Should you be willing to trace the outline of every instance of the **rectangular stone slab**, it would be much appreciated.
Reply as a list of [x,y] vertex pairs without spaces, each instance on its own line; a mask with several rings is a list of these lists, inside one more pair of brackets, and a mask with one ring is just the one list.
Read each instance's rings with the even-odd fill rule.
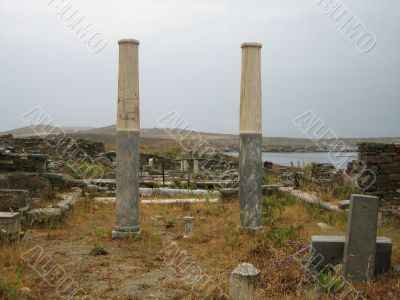
[[377,228],[379,204],[379,198],[374,196],[358,195],[352,193],[350,201],[350,209],[345,242],[343,261],[343,273],[346,279],[356,282],[368,281],[372,279],[374,275],[375,259],[376,246]]
[[[344,250],[345,236],[321,236],[312,236],[311,246],[312,251],[310,261],[313,262],[313,265],[317,264],[316,268],[320,270],[330,264],[333,266],[342,263]],[[381,274],[390,270],[392,247],[392,242],[389,238],[383,237],[377,237],[376,242],[375,267],[375,276]]]

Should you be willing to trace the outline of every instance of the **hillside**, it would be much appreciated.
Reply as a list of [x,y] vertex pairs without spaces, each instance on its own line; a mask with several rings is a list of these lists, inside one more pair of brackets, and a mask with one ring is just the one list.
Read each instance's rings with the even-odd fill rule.
[[[239,142],[238,135],[213,133],[201,132],[197,132],[180,129],[144,128],[141,131],[142,144],[157,148],[164,147],[171,147],[177,145],[179,141],[204,139],[212,146],[224,151],[238,151],[238,146]],[[73,127],[51,128],[50,126],[38,125],[33,128],[27,127],[20,128],[1,133],[2,134],[12,134],[20,137],[41,134],[45,134],[49,132],[56,133],[65,132],[77,138],[84,138],[98,142],[102,142],[106,144],[115,144],[116,126],[114,125],[99,128],[87,127]],[[313,140],[305,138],[267,137],[263,137],[263,151],[278,152],[311,152],[330,151],[333,145],[336,141],[332,139],[323,139],[316,144]],[[379,138],[345,138],[341,139],[342,148],[337,150],[346,151],[356,151],[356,143],[363,142],[400,143],[400,138],[381,137]]]

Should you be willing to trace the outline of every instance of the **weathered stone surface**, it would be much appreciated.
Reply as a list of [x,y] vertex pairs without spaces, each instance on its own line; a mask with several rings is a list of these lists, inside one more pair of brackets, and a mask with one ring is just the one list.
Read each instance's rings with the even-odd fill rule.
[[359,160],[349,164],[347,172],[348,174],[353,173],[353,178],[357,179],[360,187],[366,190],[369,194],[374,193],[383,199],[380,203],[380,205],[386,208],[395,207],[400,207],[400,194],[396,191],[400,182],[400,148],[394,144],[364,143],[358,144]]
[[83,189],[84,193],[94,194],[99,192],[100,191],[100,187],[96,185],[95,185],[92,184],[87,186]]
[[70,176],[66,174],[58,173],[4,173],[0,175],[0,189],[26,189],[31,191],[47,189],[55,189],[61,191],[71,187],[84,187],[86,184],[81,180],[76,180]]
[[8,153],[0,152],[0,172],[14,172],[18,171],[23,172],[42,172],[45,170],[46,162],[49,156],[41,154],[28,154]]
[[71,195],[64,197],[66,198],[58,203],[58,208],[60,208],[63,214],[69,210],[73,209],[76,205],[77,199],[77,195],[75,194],[76,195]]
[[117,134],[117,166],[116,173],[117,177],[116,196],[116,225],[112,233],[112,238],[129,237],[140,234],[139,205],[139,131],[119,131]]
[[29,206],[30,197],[29,196],[29,191],[27,190],[22,190],[4,189],[0,189],[0,211],[17,211],[23,208],[25,208]]
[[232,272],[230,282],[229,295],[230,299],[235,300],[250,300],[255,299],[258,286],[260,279],[261,274],[259,270],[255,268],[252,264],[246,263],[240,263],[236,269]]
[[73,209],[76,205],[78,198],[81,193],[81,189],[74,189],[76,190],[72,193],[64,195],[63,196],[64,199],[57,203],[56,207],[36,208],[31,210],[27,212],[26,225],[29,226],[34,224],[43,225],[52,225],[61,222],[67,211]]
[[50,225],[58,223],[62,220],[63,215],[63,211],[59,208],[37,208],[27,212],[28,222],[31,224],[35,223],[45,225]]
[[239,171],[240,175],[239,186],[240,220],[240,226],[247,229],[257,230],[262,228],[262,220],[261,216],[262,212],[262,206],[261,202],[262,194],[262,189],[260,173],[260,169],[262,165],[261,154],[261,147],[262,139],[261,134],[240,134],[240,160]]
[[[343,262],[343,258],[345,239],[345,235],[340,236],[312,236],[311,245],[311,252],[310,263],[315,269],[321,270],[330,265],[334,266]],[[392,242],[389,238],[383,237],[377,237],[376,242],[375,267],[375,276],[376,276],[389,271],[390,269],[392,249]]]
[[0,235],[3,236],[7,236],[11,234],[15,234],[19,232],[20,228],[20,213],[18,212],[0,212]]
[[355,282],[371,280],[374,275],[376,244],[377,226],[379,202],[379,198],[373,196],[359,195],[352,194],[350,201],[350,207],[349,218],[347,226],[346,238],[344,250],[343,269],[345,278]]

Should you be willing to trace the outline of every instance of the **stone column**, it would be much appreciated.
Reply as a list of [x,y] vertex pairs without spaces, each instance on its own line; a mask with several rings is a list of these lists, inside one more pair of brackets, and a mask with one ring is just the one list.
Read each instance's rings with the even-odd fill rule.
[[379,198],[374,196],[359,195],[351,194],[349,217],[344,248],[343,263],[343,272],[346,279],[351,281],[358,282],[372,280],[374,276],[376,249],[377,225],[379,205]]
[[241,81],[240,104],[240,112],[239,147],[240,151],[239,174],[240,174],[239,187],[240,217],[240,226],[244,228],[257,230],[262,227],[262,207],[261,203],[262,193],[262,188],[260,172],[262,165],[261,153],[262,149],[261,112],[262,107],[261,102],[261,49],[262,45],[258,43],[242,43],[242,66]]
[[140,166],[139,143],[140,122],[139,105],[139,86],[138,51],[139,41],[131,39],[123,39],[118,42],[119,46],[119,63],[118,86],[117,121],[117,143],[116,154],[117,158],[116,171],[116,225],[112,233],[112,238],[117,238],[130,237],[134,235],[140,234],[139,207],[139,170]]

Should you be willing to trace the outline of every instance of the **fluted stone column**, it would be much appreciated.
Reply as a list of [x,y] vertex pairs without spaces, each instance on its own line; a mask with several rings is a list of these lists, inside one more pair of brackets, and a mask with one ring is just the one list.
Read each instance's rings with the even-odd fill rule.
[[139,145],[140,120],[139,109],[139,84],[138,61],[138,51],[139,41],[131,39],[123,39],[118,42],[119,46],[119,63],[118,86],[117,121],[117,142],[116,155],[117,159],[116,172],[116,225],[112,233],[112,238],[119,238],[128,237],[139,234],[141,230],[139,220],[139,168],[140,164]]
[[262,163],[261,155],[262,147],[262,134],[261,127],[262,123],[261,116],[262,111],[261,98],[261,49],[262,45],[258,43],[242,43],[242,63],[241,82],[240,105],[240,127],[239,131],[240,141],[240,156],[239,171],[240,175],[239,190],[240,214],[240,224],[243,228],[256,230],[262,228],[262,207],[261,203],[262,193],[262,188],[260,172]]

